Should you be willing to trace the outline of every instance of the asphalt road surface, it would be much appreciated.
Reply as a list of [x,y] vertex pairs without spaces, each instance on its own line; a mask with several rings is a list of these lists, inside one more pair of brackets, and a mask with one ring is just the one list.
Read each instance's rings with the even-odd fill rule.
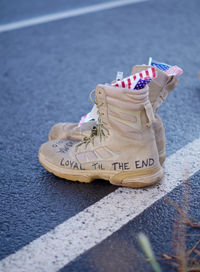
[[[98,180],[90,184],[84,184],[63,180],[47,172],[40,164],[37,157],[38,150],[41,144],[46,141],[51,126],[60,121],[79,121],[80,117],[90,110],[92,106],[88,96],[98,83],[111,82],[115,77],[117,71],[123,71],[125,75],[129,74],[133,65],[147,63],[150,56],[159,61],[180,66],[184,71],[177,87],[170,95],[159,111],[165,125],[167,144],[167,155],[170,162],[173,155],[184,148],[190,143],[195,143],[188,147],[182,157],[177,155],[173,156],[173,163],[165,172],[177,171],[180,159],[188,174],[192,168],[190,183],[190,215],[200,221],[200,140],[200,83],[198,77],[200,66],[200,0],[194,0],[150,0],[79,15],[73,17],[12,30],[0,33],[0,182],[0,269],[9,272],[10,255],[20,259],[13,271],[104,271],[109,272],[116,271],[153,271],[151,267],[145,260],[138,245],[137,234],[143,231],[149,238],[158,257],[161,252],[172,253],[174,240],[172,232],[177,213],[164,199],[169,198],[180,203],[185,187],[181,184],[163,193],[150,204],[146,203],[142,212],[125,220],[110,223],[110,234],[99,238],[93,237],[95,229],[80,233],[80,241],[84,241],[83,250],[67,259],[63,258],[59,266],[54,265],[59,257],[55,249],[54,259],[48,258],[42,250],[36,269],[30,266],[23,252],[33,252],[28,248],[36,239],[41,242],[41,236],[50,232],[53,238],[54,229],[63,223],[79,222],[79,215],[90,207],[96,207],[105,197],[116,196],[119,189],[105,181]],[[12,1],[0,0],[0,25],[50,14],[100,4],[99,0],[93,1],[55,1],[51,0],[33,1]],[[142,197],[148,189],[120,189],[128,194],[134,191]],[[176,271],[176,270],[160,261],[162,271]],[[188,248],[195,244],[195,235],[188,241]],[[104,214],[115,204],[111,201],[106,207]],[[106,226],[109,217],[103,221],[98,223]],[[199,234],[193,230],[189,229],[190,234]],[[36,250],[40,251],[40,242],[38,242]],[[66,246],[70,252],[70,243],[66,242]],[[132,208],[139,203],[131,202]],[[191,150],[194,146],[188,160],[187,154]],[[86,247],[87,239],[91,246]],[[72,231],[77,225],[71,225]],[[157,195],[161,194],[158,186]],[[64,238],[60,243],[65,244]],[[76,236],[72,236],[76,241]]]

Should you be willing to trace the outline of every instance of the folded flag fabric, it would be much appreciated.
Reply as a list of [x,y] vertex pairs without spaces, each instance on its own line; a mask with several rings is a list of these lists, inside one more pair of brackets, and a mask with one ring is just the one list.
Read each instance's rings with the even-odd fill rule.
[[156,71],[154,67],[151,67],[147,69],[123,79],[112,84],[110,85],[117,87],[125,88],[134,90],[138,90],[144,88],[149,82],[157,77]]
[[97,121],[98,117],[98,112],[97,114],[98,109],[97,109],[96,105],[94,105],[91,111],[87,114],[81,117],[81,119],[79,123],[79,127],[83,125],[85,123],[92,121]]
[[152,79],[139,79],[137,83],[134,88],[135,90],[139,90],[144,88]]
[[168,76],[178,76],[182,75],[183,71],[180,67],[176,66],[172,66],[168,64],[164,63],[162,63],[152,60],[151,56],[149,59],[149,65],[155,67],[156,67],[161,70],[165,72]]
[[165,72],[167,75],[172,76],[172,75],[177,76],[181,76],[183,72],[183,71],[180,67],[176,66],[173,66],[171,67],[167,70]]
[[81,118],[79,122],[79,126],[78,124],[79,127],[85,123],[86,122],[91,121],[87,119],[90,119],[86,117],[90,114],[89,113],[81,117]]

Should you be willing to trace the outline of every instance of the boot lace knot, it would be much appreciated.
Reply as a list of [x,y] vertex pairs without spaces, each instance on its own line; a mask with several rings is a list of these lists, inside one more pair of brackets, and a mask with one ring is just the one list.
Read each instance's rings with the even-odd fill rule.
[[85,145],[85,150],[90,142],[94,145],[94,141],[96,137],[99,137],[101,142],[104,137],[106,136],[105,131],[106,131],[107,135],[109,135],[109,131],[108,128],[105,127],[106,123],[102,121],[102,117],[104,114],[100,108],[105,104],[103,102],[100,104],[97,102],[93,100],[92,96],[93,94],[96,90],[94,89],[90,94],[90,100],[96,105],[98,110],[97,109],[98,118],[97,125],[92,127],[89,137],[84,137],[82,140],[82,141],[77,144],[76,145],[76,152],[78,149],[78,147],[82,146],[80,145]]

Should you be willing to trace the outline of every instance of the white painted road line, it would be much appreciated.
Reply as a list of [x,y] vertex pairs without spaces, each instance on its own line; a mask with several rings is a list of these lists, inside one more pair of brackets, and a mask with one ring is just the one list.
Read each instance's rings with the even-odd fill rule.
[[51,14],[33,18],[25,20],[15,22],[2,25],[0,25],[0,33],[14,30],[27,27],[50,22],[82,15],[95,12],[109,9],[119,7],[136,3],[140,2],[149,1],[147,0],[118,0],[120,1],[107,2],[100,4],[85,7],[56,13]]
[[57,271],[73,260],[81,254],[90,249],[111,235],[150,206],[156,201],[164,196],[181,183],[185,172],[186,167],[190,177],[200,170],[200,138],[185,146],[174,154],[167,158],[165,165],[165,177],[160,184],[145,189],[136,189],[120,188],[115,191],[63,223],[57,226],[56,228],[32,242],[15,253],[7,257],[0,262],[0,272],[28,272],[43,271],[52,272]]

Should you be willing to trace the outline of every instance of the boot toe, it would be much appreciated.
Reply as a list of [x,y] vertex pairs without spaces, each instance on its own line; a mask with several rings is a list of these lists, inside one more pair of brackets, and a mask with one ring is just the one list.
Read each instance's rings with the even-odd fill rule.
[[64,139],[66,138],[66,134],[65,136],[66,133],[64,133],[63,127],[65,123],[58,123],[54,125],[51,129],[49,133],[49,137],[48,135],[49,141],[54,140]]
[[39,159],[42,164],[46,161],[47,162],[58,165],[57,164],[57,163],[59,160],[59,155],[60,157],[59,151],[61,144],[61,142],[58,146],[58,142],[54,140],[55,141],[50,141],[43,144],[41,146],[39,150]]
[[49,163],[56,166],[59,166],[61,161],[63,157],[68,157],[68,150],[77,142],[72,141],[58,140],[60,141],[52,140],[54,141],[49,141],[41,145],[38,156],[41,163],[43,165],[47,163]]

